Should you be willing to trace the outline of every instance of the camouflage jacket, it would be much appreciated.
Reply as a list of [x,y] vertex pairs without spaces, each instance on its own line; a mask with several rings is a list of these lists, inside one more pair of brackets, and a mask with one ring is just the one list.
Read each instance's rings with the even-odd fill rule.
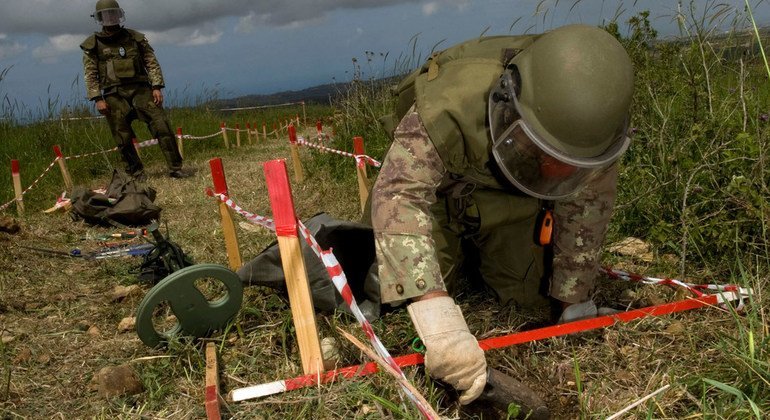
[[103,32],[96,33],[88,37],[80,46],[83,51],[84,80],[88,99],[93,100],[110,93],[116,87],[124,84],[145,83],[157,88],[165,87],[161,68],[153,49],[143,33],[122,27],[117,33],[109,35]]
[[[381,285],[382,302],[386,303],[412,298],[436,290],[445,290],[432,236],[434,220],[430,208],[437,200],[438,186],[444,187],[456,174],[448,173],[417,112],[412,108],[398,126],[394,134],[394,141],[384,160],[383,166],[372,191],[372,217]],[[613,165],[576,195],[554,203],[555,226],[553,272],[549,291],[551,296],[562,301],[575,303],[587,300],[592,289],[598,272],[599,254],[611,215],[616,193],[617,165]]]

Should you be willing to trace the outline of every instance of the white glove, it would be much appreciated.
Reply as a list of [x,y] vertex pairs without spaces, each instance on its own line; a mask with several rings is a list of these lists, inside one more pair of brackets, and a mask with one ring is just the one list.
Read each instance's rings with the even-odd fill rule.
[[425,358],[426,371],[432,377],[443,380],[462,393],[458,401],[464,405],[473,401],[482,393],[487,381],[487,367],[484,353],[475,337],[471,334],[460,309],[451,297],[442,296],[411,303],[407,308],[416,330],[426,349]]
[[586,319],[593,318],[599,316],[609,315],[621,312],[610,308],[600,307],[599,309],[591,299],[585,302],[573,304],[564,309],[557,323],[559,324]]

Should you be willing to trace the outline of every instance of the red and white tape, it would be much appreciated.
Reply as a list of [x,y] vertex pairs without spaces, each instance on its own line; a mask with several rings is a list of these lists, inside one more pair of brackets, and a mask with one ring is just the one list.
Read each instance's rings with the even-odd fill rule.
[[[48,166],[33,182],[33,183],[24,190],[23,190],[21,194],[22,196],[34,188],[39,182],[51,169],[56,163],[58,159],[54,159]],[[15,198],[10,201],[0,206],[0,211],[3,211],[13,203],[17,201]]]
[[[371,324],[365,317],[356,302],[341,266],[331,250],[323,250],[307,228],[301,221],[297,220],[300,232],[306,242],[324,265],[334,285],[361,326],[365,334],[372,344],[376,352],[395,370],[403,377],[406,378],[399,366],[376,335]],[[207,194],[218,199],[251,222],[274,231],[275,225],[271,219],[245,211],[230,198],[222,193],[216,194],[209,188]],[[430,413],[406,387],[401,387],[406,395],[427,418],[431,417]],[[251,391],[242,391],[233,397],[233,401],[239,401],[250,398],[256,398],[260,396]],[[249,398],[241,398],[249,394]]]
[[313,143],[309,142],[302,137],[298,137],[297,142],[300,145],[317,149],[326,152],[334,153],[340,155],[356,159],[357,163],[362,160],[371,166],[376,167],[381,167],[381,163],[367,155],[358,155],[348,152],[338,150],[323,146]]
[[731,292],[735,292],[738,298],[737,312],[743,310],[744,306],[744,302],[743,298],[751,295],[751,289],[745,288],[732,284],[721,285],[715,284],[694,284],[675,279],[665,278],[647,277],[608,267],[601,267],[599,271],[611,278],[653,285],[663,285],[679,287],[689,290],[696,297],[708,296],[704,291],[711,291],[719,293]]

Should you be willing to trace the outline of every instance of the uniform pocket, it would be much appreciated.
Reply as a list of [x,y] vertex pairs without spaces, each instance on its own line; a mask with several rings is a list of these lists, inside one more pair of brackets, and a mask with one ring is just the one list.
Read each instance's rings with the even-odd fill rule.
[[135,76],[136,72],[134,66],[134,60],[129,58],[118,58],[113,60],[113,65],[114,71],[117,77],[122,78],[131,78]]

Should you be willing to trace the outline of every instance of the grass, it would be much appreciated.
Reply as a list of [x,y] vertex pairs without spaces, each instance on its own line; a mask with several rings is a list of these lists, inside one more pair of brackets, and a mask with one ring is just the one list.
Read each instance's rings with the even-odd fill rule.
[[[680,43],[660,43],[644,15],[608,29],[623,39],[637,67],[637,87],[632,122],[637,136],[624,159],[618,200],[608,242],[636,235],[652,245],[656,258],[651,262],[605,253],[603,262],[628,271],[659,276],[669,275],[694,282],[737,283],[756,292],[743,312],[711,308],[639,321],[574,336],[560,337],[488,352],[489,363],[525,382],[546,399],[556,418],[606,418],[668,384],[670,388],[630,411],[627,418],[764,418],[770,414],[770,336],[766,298],[770,257],[767,240],[768,124],[769,73],[761,57],[722,54],[747,39],[741,31],[718,39],[708,25],[682,16],[686,38]],[[144,347],[135,334],[117,331],[120,320],[133,314],[143,294],[112,302],[113,286],[136,284],[135,259],[88,261],[40,256],[17,245],[63,249],[100,247],[96,241],[81,239],[111,231],[71,222],[65,213],[41,214],[63,190],[56,167],[24,198],[27,209],[19,236],[0,234],[0,331],[6,338],[0,345],[0,415],[4,418],[203,418],[204,361],[202,343],[177,340],[161,351]],[[186,165],[199,169],[194,179],[168,180],[157,147],[141,151],[174,240],[199,263],[228,264],[216,205],[201,192],[211,184],[206,160],[222,156],[232,197],[249,212],[271,216],[260,162],[290,156],[283,138],[225,150],[220,138],[190,141],[185,146]],[[223,390],[297,376],[302,372],[287,300],[265,288],[247,287],[242,310],[229,327],[207,339],[218,344]],[[321,386],[226,406],[226,415],[238,418],[418,418],[418,411],[401,399],[395,383],[383,374]],[[20,158],[25,185],[52,160],[51,145],[61,144],[67,155],[112,148],[106,124],[100,120],[46,122],[23,126],[7,121],[0,122],[1,159]],[[307,182],[292,185],[297,214],[304,219],[322,210],[344,220],[358,220],[360,214],[353,160],[300,148]],[[302,129],[312,139],[316,117],[335,125],[338,140],[331,147],[351,151],[353,135],[365,136],[367,153],[380,161],[388,146],[387,136],[375,119],[390,107],[385,85],[359,80],[339,104],[308,108],[309,126]],[[542,325],[542,315],[500,306],[480,290],[471,289],[458,298],[474,335],[485,338]],[[226,115],[202,108],[173,109],[171,121],[193,136],[214,133],[224,119],[229,125],[284,120],[302,113],[297,109],[246,111]],[[596,300],[620,308],[637,308],[685,298],[682,293],[665,288],[602,279]],[[140,395],[104,400],[88,389],[91,377],[103,367],[127,363],[137,371],[146,390]],[[415,332],[406,312],[394,309],[375,322],[373,327],[393,355],[408,354]],[[120,159],[115,153],[67,161],[76,183],[105,184]],[[452,393],[426,378],[422,368],[410,368],[404,373],[444,417],[462,417]],[[342,313],[318,315],[321,336],[334,336],[340,344],[342,366],[362,363],[362,355],[337,335],[336,326],[362,336],[355,321]],[[243,257],[249,260],[275,240],[272,232],[237,228]],[[0,204],[13,198],[10,178],[0,177]]]

